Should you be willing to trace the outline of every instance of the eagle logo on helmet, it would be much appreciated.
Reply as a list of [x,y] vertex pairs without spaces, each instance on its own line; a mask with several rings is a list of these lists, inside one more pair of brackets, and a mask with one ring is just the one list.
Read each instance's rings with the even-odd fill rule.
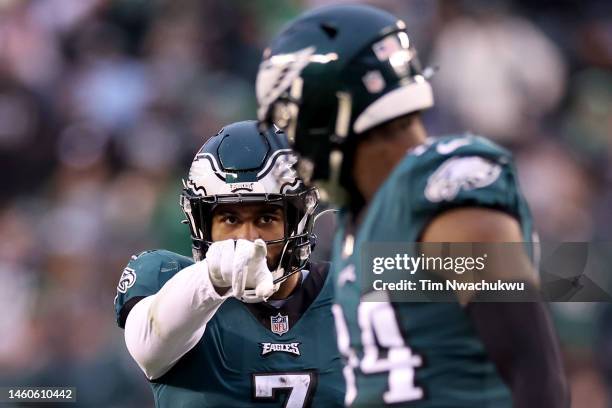
[[[273,122],[283,128],[287,126],[291,117],[296,115],[297,105],[294,104],[301,99],[303,82],[300,75],[309,63],[327,64],[338,59],[337,53],[315,54],[316,49],[313,45],[294,52],[274,55],[269,58],[265,57],[271,52],[268,48],[264,53],[264,59],[260,65],[256,81],[256,96],[259,104],[258,117],[263,122],[270,113],[270,107],[275,104],[278,111],[274,113],[277,120]],[[276,103],[288,90],[289,96],[286,104],[280,104]]]
[[274,178],[277,182],[282,183],[279,189],[280,193],[285,193],[293,191],[300,187],[301,181],[298,177],[297,172],[294,167],[298,160],[296,154],[290,153],[292,154],[282,155],[277,159],[272,172]]
[[265,115],[269,106],[291,87],[295,79],[299,78],[302,71],[310,62],[310,57],[315,53],[315,47],[311,46],[292,53],[277,55],[265,60],[261,63],[256,81],[256,95],[260,105],[260,116]]

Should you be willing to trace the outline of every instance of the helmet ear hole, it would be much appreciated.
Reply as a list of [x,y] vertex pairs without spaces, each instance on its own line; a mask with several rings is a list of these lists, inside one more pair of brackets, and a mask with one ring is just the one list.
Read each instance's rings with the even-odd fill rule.
[[320,27],[330,39],[334,39],[338,33],[338,29],[329,23],[322,23],[321,22]]

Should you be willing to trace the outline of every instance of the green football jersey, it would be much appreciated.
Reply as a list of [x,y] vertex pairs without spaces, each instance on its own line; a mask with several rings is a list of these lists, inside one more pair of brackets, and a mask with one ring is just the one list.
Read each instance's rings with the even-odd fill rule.
[[[279,309],[267,303],[247,304],[233,298],[226,299],[207,325],[203,336],[196,346],[184,355],[167,373],[151,382],[157,407],[297,407],[331,407],[343,405],[345,385],[342,373],[342,363],[335,339],[334,324],[331,308],[333,293],[332,279],[326,264],[310,264],[301,285]],[[132,259],[124,271],[119,283],[115,306],[118,325],[123,327],[130,309],[139,299],[154,294],[179,271],[194,262],[190,259],[168,251],[161,250],[146,252]]]
[[[347,360],[345,375],[347,382],[347,402],[360,407],[377,407],[385,404],[417,408],[488,407],[512,407],[510,389],[503,383],[467,315],[458,303],[367,301],[371,288],[363,288],[360,255],[368,243],[417,242],[426,226],[435,216],[448,209],[465,206],[487,207],[505,211],[520,221],[525,241],[531,241],[531,221],[528,208],[520,192],[510,153],[489,141],[473,135],[464,135],[433,139],[409,152],[393,171],[372,200],[354,237],[348,233],[347,215],[343,213],[334,244],[332,268],[335,278],[336,295],[333,310],[336,320],[340,350]],[[386,292],[386,301],[393,295]]]

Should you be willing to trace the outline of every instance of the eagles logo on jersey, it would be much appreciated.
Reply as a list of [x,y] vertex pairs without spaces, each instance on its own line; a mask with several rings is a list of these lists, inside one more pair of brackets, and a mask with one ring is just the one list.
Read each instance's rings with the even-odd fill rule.
[[117,287],[117,291],[121,293],[126,293],[129,288],[133,286],[136,280],[136,273],[132,268],[126,267],[123,271],[121,276]]

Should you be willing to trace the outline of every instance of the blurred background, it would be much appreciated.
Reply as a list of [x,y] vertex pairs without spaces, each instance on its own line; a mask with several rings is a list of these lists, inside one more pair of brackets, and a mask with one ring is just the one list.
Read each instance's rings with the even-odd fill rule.
[[[254,82],[262,47],[282,25],[305,9],[331,3],[323,0],[258,1],[47,0],[0,0],[0,385],[69,385],[78,387],[78,407],[153,407],[149,386],[126,351],[121,331],[114,323],[113,299],[117,281],[130,256],[145,249],[166,248],[189,256],[191,247],[178,204],[181,182],[197,149],[227,122],[255,118]],[[440,68],[433,80],[437,106],[425,115],[428,128],[433,136],[467,130],[488,136],[515,151],[521,181],[543,241],[612,241],[612,7],[609,0],[473,0],[383,0],[371,2],[404,18],[423,62]],[[573,407],[610,407],[612,384],[612,310],[604,304],[553,304],[573,393]]]

